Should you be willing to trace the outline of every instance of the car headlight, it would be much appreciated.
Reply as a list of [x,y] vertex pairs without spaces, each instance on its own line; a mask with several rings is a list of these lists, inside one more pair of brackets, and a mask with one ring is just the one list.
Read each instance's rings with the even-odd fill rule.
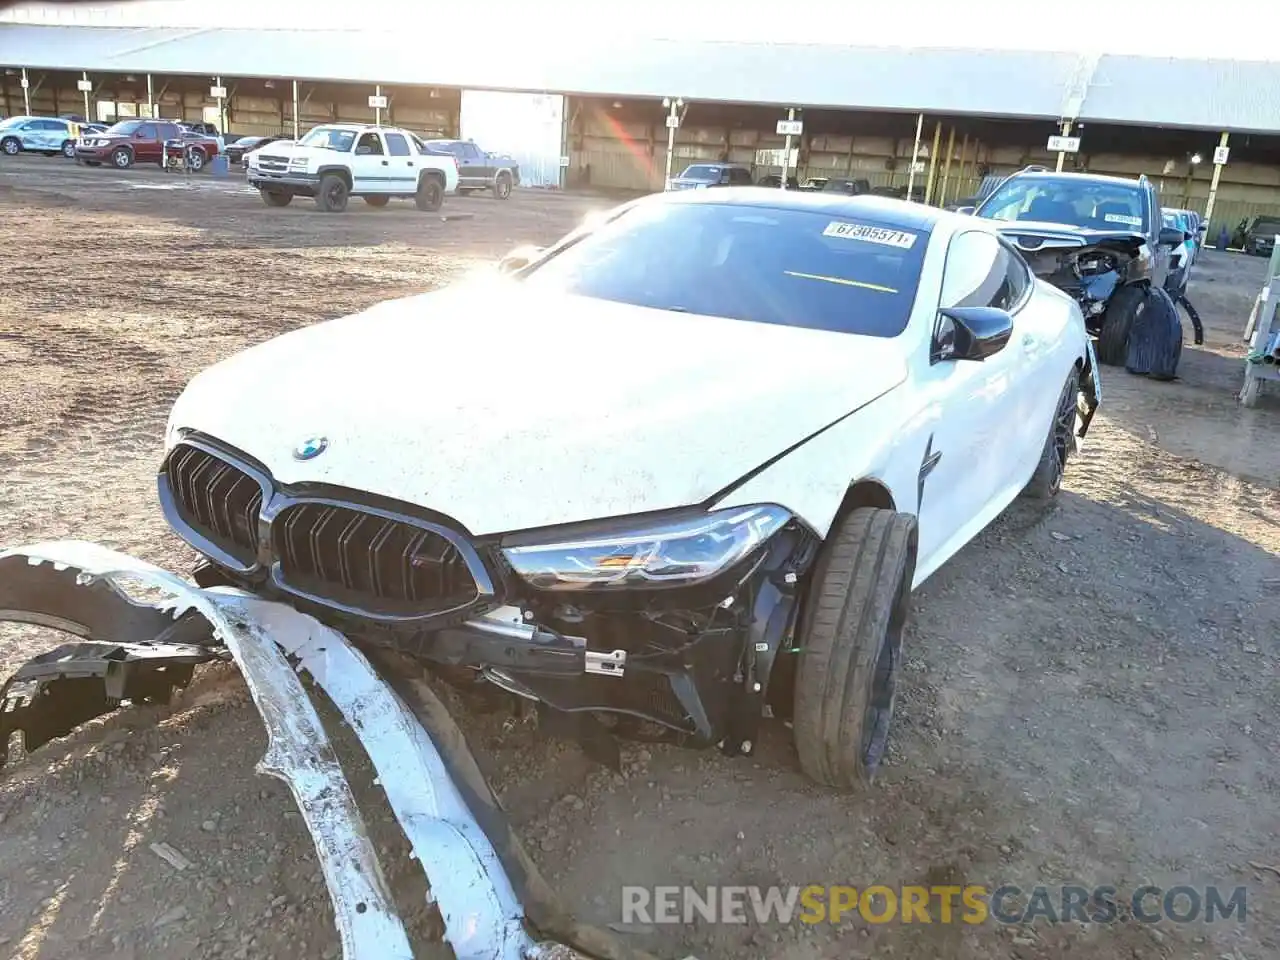
[[308,164],[308,158],[292,158],[288,164],[288,168],[292,171],[306,171]]
[[517,574],[536,589],[571,590],[673,586],[690,584],[708,580],[745,558],[792,519],[791,513],[775,505],[756,505],[723,510],[656,523],[622,522],[607,531],[594,524],[590,533],[553,542],[504,546],[502,552]]

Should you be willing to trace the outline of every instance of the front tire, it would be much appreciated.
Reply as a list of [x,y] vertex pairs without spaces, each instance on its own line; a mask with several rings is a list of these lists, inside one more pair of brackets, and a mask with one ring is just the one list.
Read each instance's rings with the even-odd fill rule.
[[916,560],[917,543],[916,522],[912,516],[887,509],[857,507],[835,527],[813,573],[799,638],[800,656],[796,674],[793,732],[802,771],[815,781],[847,792],[872,782],[885,754],[894,706],[902,640]]
[[444,188],[439,178],[431,175],[426,175],[420,180],[415,199],[415,203],[419,211],[428,212],[434,212],[440,209],[443,202]]
[[339,213],[346,210],[350,194],[350,188],[345,179],[337,174],[327,173],[322,176],[319,183],[316,196],[316,205],[322,212],[331,213]]
[[293,198],[292,194],[266,190],[260,190],[260,194],[265,204],[271,207],[281,208],[287,206],[291,203]]
[[512,193],[513,185],[512,179],[510,174],[504,171],[499,173],[496,178],[492,189],[494,198],[501,200],[509,199]]
[[1105,310],[1098,342],[1097,354],[1100,364],[1112,366],[1123,366],[1127,356],[1129,335],[1135,320],[1146,304],[1147,288],[1135,285],[1122,287],[1114,293]]
[[61,145],[61,154],[68,159],[75,159],[75,144],[73,140],[67,140]]
[[121,147],[114,150],[111,156],[113,166],[118,169],[127,169],[132,166],[134,160],[132,151],[125,147]]
[[205,154],[200,149],[193,149],[189,151],[187,159],[187,169],[191,172],[199,172],[204,168],[206,160]]
[[22,149],[20,141],[14,137],[7,137],[0,141],[0,151],[9,156],[15,156],[20,153]]
[[1038,500],[1049,500],[1055,498],[1060,491],[1067,461],[1076,448],[1076,430],[1080,384],[1080,371],[1073,366],[1060,395],[1037,467],[1023,492],[1028,497]]

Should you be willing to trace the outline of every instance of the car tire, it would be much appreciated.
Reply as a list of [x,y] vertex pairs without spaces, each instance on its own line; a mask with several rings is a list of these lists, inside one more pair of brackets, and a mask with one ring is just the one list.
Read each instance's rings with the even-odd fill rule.
[[420,180],[415,198],[415,203],[419,211],[428,212],[434,212],[439,210],[443,203],[444,187],[439,177],[428,174],[423,176]]
[[901,643],[916,562],[917,532],[915,517],[888,509],[858,507],[837,523],[820,556],[809,587],[798,640],[799,652],[794,691],[793,733],[802,771],[816,782],[848,792],[870,783],[877,773],[886,748],[901,658]]
[[327,213],[339,213],[345,211],[350,195],[350,187],[343,177],[335,173],[326,173],[320,179],[315,198],[318,209]]
[[492,195],[495,199],[504,200],[509,199],[512,193],[513,187],[513,182],[510,174],[504,171],[497,173],[492,190]]
[[132,151],[126,147],[118,147],[111,153],[111,159],[113,167],[120,169],[128,169],[133,165],[134,159]]
[[1129,335],[1135,319],[1145,306],[1147,291],[1144,286],[1131,285],[1122,287],[1113,294],[1104,312],[1097,348],[1097,358],[1102,365],[1123,366],[1126,360]]
[[0,151],[9,156],[14,156],[20,153],[22,150],[21,142],[15,137],[7,137],[0,141]]
[[1064,385],[1053,414],[1040,459],[1031,478],[1023,491],[1024,495],[1035,500],[1052,500],[1060,491],[1067,462],[1076,449],[1076,428],[1079,408],[1080,372],[1074,365]]
[[75,142],[72,140],[66,140],[61,147],[61,154],[68,159],[75,159]]
[[188,154],[187,159],[187,169],[191,172],[197,173],[203,170],[206,164],[206,157],[203,151],[199,149],[191,149]]
[[387,206],[390,198],[384,195],[365,196],[364,199],[367,205],[376,209],[380,209]]
[[260,190],[260,194],[265,204],[271,207],[281,208],[287,206],[292,202],[293,194],[267,190]]

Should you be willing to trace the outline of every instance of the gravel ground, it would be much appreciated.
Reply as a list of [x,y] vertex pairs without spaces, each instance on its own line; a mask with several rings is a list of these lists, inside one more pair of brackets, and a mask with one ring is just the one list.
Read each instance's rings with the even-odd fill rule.
[[[1262,261],[1206,251],[1190,290],[1207,326],[1207,345],[1187,348],[1180,381],[1164,385],[1109,370],[1104,408],[1055,508],[1047,515],[1014,507],[937,574],[915,596],[904,690],[884,780],[864,797],[834,797],[802,779],[783,728],[770,728],[752,759],[628,745],[622,776],[592,766],[576,748],[486,714],[463,716],[464,726],[541,868],[585,919],[605,925],[620,920],[622,885],[952,884],[1217,885],[1248,887],[1246,923],[991,924],[685,925],[627,928],[623,935],[663,956],[704,958],[1047,958],[1280,957],[1280,786],[1277,781],[1280,642],[1280,446],[1280,401],[1267,395],[1255,410],[1237,408],[1243,321],[1261,281]],[[96,540],[181,571],[193,558],[160,521],[153,481],[166,409],[189,377],[210,363],[275,334],[443,283],[519,243],[550,241],[604,201],[525,193],[504,204],[480,197],[449,201],[444,220],[401,204],[323,217],[304,204],[271,211],[238,182],[77,168],[44,158],[17,158],[0,167],[0,244],[6,252],[0,336],[0,544],[68,537]],[[283,785],[252,772],[266,739],[234,669],[208,667],[174,708],[125,711],[12,764],[0,778],[0,954],[22,959],[337,957],[331,913],[309,839]],[[397,833],[377,808],[371,818],[399,898],[427,957],[447,955],[429,942],[437,928]],[[32,629],[0,624],[0,671],[6,674],[52,639]],[[159,841],[177,848],[193,865],[179,873],[150,850]],[[352,777],[369,794],[367,770]]]

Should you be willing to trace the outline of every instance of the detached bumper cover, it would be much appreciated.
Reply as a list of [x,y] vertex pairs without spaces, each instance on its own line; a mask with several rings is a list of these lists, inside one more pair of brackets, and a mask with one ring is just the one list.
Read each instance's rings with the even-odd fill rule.
[[[326,692],[369,755],[393,811],[425,870],[445,924],[445,937],[459,960],[541,960],[592,956],[615,960],[643,960],[647,957],[606,934],[565,919],[562,928],[586,943],[547,942],[534,939],[507,867],[452,776],[441,751],[403,701],[344,636],[292,608],[228,588],[203,589],[143,561],[87,542],[62,541],[0,552],[0,619],[49,625],[79,636],[81,657],[41,657],[22,669],[50,677],[102,678],[107,702],[170,686],[155,681],[131,691],[105,663],[160,660],[186,670],[225,649],[241,669],[268,731],[268,749],[257,770],[287,782],[313,837],[331,898],[346,960],[411,960],[413,952],[350,788],[317,713],[288,657],[293,657]],[[139,583],[163,598],[151,603],[136,600],[125,590]],[[456,768],[460,736],[453,727],[446,737]],[[540,877],[518,876],[525,891],[541,883]],[[480,811],[495,834],[491,804]],[[145,642],[117,650],[126,635]],[[553,915],[544,896],[537,908],[546,916]],[[462,783],[476,804],[475,783]],[[507,837],[498,840],[509,857]]]

